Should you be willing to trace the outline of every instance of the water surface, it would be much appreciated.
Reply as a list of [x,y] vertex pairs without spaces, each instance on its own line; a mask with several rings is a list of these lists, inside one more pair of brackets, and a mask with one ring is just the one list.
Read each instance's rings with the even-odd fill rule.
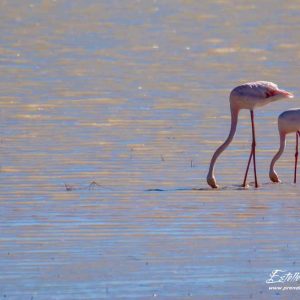
[[[217,162],[216,175],[222,189],[208,190],[205,179],[210,159],[217,146],[225,140],[230,127],[228,96],[233,87],[246,81],[269,80],[298,95],[300,46],[299,40],[300,6],[299,1],[198,1],[194,0],[120,1],[4,1],[0,5],[0,15],[1,185],[0,297],[7,299],[231,299],[296,299],[299,292],[269,291],[265,282],[272,270],[280,268],[294,272],[300,272],[299,247],[300,185],[292,185],[295,136],[289,137],[286,151],[276,166],[283,183],[279,185],[269,184],[268,171],[270,161],[278,147],[277,116],[285,109],[299,106],[298,99],[281,101],[262,108],[256,112],[258,174],[261,188],[242,190],[238,187],[242,180],[251,144],[251,136],[249,112],[241,112],[237,133],[233,143]],[[253,181],[252,168],[249,181]]]

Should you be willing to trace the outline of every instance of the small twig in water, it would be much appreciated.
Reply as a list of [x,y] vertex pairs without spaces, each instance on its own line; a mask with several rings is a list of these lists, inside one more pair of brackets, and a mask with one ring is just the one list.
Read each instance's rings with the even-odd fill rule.
[[89,190],[93,189],[95,186],[102,187],[101,185],[94,181],[92,181],[88,187]]
[[100,187],[104,189],[111,190],[111,188],[105,187],[104,186],[99,184],[95,181],[92,181],[88,186],[82,187],[77,187],[73,185],[68,184],[64,183],[66,191],[83,190],[92,190],[96,187]]
[[75,187],[69,184],[64,184],[65,186],[66,191],[71,191],[75,189]]

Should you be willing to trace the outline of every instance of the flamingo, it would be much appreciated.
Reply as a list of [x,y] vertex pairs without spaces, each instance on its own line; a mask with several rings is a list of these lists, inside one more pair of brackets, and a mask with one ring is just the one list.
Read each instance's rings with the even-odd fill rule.
[[249,109],[251,118],[252,130],[252,146],[242,186],[246,187],[247,176],[252,157],[253,161],[255,182],[255,186],[257,189],[258,185],[256,170],[256,160],[255,151],[256,145],[254,119],[254,108],[263,106],[274,101],[285,98],[293,98],[293,94],[285,90],[279,89],[277,85],[271,82],[263,81],[258,81],[244,84],[236,87],[231,91],[229,99],[230,100],[231,118],[231,128],[228,136],[224,143],[217,149],[212,157],[207,178],[207,183],[213,188],[218,188],[214,174],[214,166],[218,157],[228,146],[231,142],[235,134],[238,121],[238,114],[241,109]]
[[279,115],[278,120],[278,127],[280,139],[280,146],[278,151],[273,158],[270,165],[269,176],[272,181],[277,183],[280,182],[279,178],[274,168],[275,162],[279,159],[283,152],[285,147],[286,141],[286,135],[295,131],[296,135],[296,146],[295,155],[294,178],[294,183],[296,183],[297,170],[298,154],[298,142],[300,135],[300,111],[299,107],[294,109],[291,109],[284,112]]

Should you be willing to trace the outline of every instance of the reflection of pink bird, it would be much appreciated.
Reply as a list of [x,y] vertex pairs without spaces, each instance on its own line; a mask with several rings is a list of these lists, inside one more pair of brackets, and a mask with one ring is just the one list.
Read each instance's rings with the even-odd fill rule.
[[280,182],[277,174],[274,169],[275,162],[279,159],[283,152],[285,147],[286,141],[286,134],[293,133],[291,132],[296,132],[296,147],[295,158],[294,179],[294,183],[296,183],[297,166],[298,156],[298,140],[300,136],[300,109],[293,109],[286,111],[279,115],[278,120],[278,127],[280,138],[280,146],[278,151],[275,155],[271,162],[270,167],[269,175],[270,179],[274,182]]
[[244,84],[235,88],[231,92],[230,97],[231,119],[231,127],[230,132],[226,140],[215,152],[211,160],[209,171],[207,177],[207,183],[213,188],[217,188],[216,180],[214,176],[214,166],[216,161],[219,156],[228,146],[231,142],[235,134],[238,120],[238,114],[241,109],[249,109],[250,111],[252,126],[252,146],[245,174],[243,185],[245,188],[248,171],[253,156],[254,173],[255,179],[255,187],[258,187],[256,171],[255,149],[256,145],[255,137],[254,116],[253,112],[254,108],[262,106],[274,101],[284,98],[293,98],[292,94],[284,90],[280,90],[277,85],[271,82],[262,81],[258,81]]

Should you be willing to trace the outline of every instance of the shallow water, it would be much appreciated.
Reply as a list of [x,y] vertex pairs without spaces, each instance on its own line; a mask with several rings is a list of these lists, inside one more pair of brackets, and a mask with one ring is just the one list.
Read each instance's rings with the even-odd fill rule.
[[[292,185],[295,138],[290,135],[286,151],[276,166],[283,183],[278,185],[270,184],[268,177],[269,162],[278,148],[277,115],[285,109],[299,106],[298,99],[281,101],[262,108],[256,112],[258,174],[261,188],[239,189],[251,145],[250,119],[247,110],[241,113],[237,134],[232,144],[217,161],[216,174],[221,190],[209,190],[205,180],[211,156],[216,148],[227,136],[230,124],[228,97],[231,88],[245,81],[269,80],[298,95],[300,46],[299,40],[300,6],[299,1],[198,1],[194,0],[138,1],[1,1],[0,12],[1,182],[0,298],[11,299],[154,299],[297,299],[299,292],[269,291],[266,279],[274,268],[300,273],[299,247],[300,183]],[[253,182],[252,169],[249,180]]]

